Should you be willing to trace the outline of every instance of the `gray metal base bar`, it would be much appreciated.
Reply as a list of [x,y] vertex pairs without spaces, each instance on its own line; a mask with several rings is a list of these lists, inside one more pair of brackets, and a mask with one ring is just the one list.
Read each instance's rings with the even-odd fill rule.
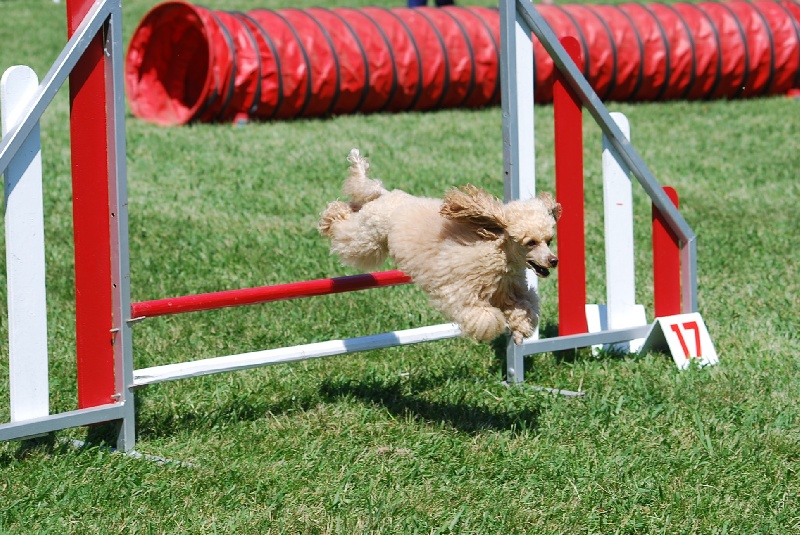
[[111,404],[61,413],[33,419],[8,423],[0,425],[0,441],[28,438],[67,428],[85,426],[109,421],[120,420],[123,416],[123,403]]

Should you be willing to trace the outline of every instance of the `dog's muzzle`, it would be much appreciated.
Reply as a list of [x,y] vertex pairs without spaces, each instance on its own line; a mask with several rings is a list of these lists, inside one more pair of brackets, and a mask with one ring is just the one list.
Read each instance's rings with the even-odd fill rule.
[[548,264],[547,268],[532,261],[528,261],[527,264],[536,274],[538,277],[545,278],[550,275],[550,268],[555,268],[558,263],[558,258],[552,254],[547,260]]

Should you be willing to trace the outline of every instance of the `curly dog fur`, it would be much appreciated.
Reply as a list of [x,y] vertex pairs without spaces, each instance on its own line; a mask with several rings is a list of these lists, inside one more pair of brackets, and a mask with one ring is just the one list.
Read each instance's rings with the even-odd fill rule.
[[490,341],[509,328],[516,344],[534,333],[539,317],[538,295],[527,285],[526,268],[530,268],[540,277],[546,277],[559,261],[549,248],[562,207],[546,192],[536,198],[504,204],[486,192],[473,186],[452,189],[441,199],[415,197],[401,190],[386,190],[381,182],[368,177],[369,162],[354,148],[349,155],[349,175],[344,183],[344,192],[351,201],[332,201],[321,215],[319,231],[331,240],[331,252],[339,256],[342,263],[364,270],[375,270],[390,256],[401,270],[408,274],[417,285],[429,295],[432,305],[451,320],[459,324],[464,334],[482,341]]

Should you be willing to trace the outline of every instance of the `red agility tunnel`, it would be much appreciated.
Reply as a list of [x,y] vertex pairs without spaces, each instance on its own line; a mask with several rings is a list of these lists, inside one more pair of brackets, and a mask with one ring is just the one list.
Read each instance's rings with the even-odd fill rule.
[[[164,125],[249,118],[263,120],[344,114],[486,106],[499,103],[499,12],[480,7],[413,8],[260,9],[244,13],[211,10],[183,2],[167,2],[152,8],[135,30],[128,51],[125,77],[129,101],[135,116]],[[560,38],[571,34],[578,39],[584,59],[582,70],[601,98],[608,100],[642,100],[740,98],[784,93],[800,84],[800,4],[795,0],[734,1],[722,3],[536,6]],[[539,43],[535,42],[535,97],[538,102],[551,101],[554,64]]]

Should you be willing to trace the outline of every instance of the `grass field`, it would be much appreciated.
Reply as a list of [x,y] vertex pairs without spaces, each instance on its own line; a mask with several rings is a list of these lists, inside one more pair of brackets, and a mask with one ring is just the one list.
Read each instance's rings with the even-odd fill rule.
[[[139,452],[191,463],[167,466],[110,452],[92,430],[72,429],[34,443],[0,443],[0,533],[800,533],[800,341],[798,323],[800,243],[800,101],[776,97],[748,101],[610,105],[630,116],[634,144],[660,181],[678,188],[684,214],[698,235],[700,308],[721,358],[718,367],[679,372],[667,355],[593,357],[588,351],[529,358],[526,383],[587,392],[584,399],[566,399],[502,385],[504,362],[490,346],[459,339],[167,383],[141,390],[137,398]],[[133,300],[140,300],[354,273],[341,267],[315,229],[317,214],[339,194],[349,149],[360,146],[385,184],[436,197],[453,184],[475,183],[502,197],[501,110],[486,110],[343,117],[282,123],[161,128],[127,117]],[[443,321],[416,288],[402,287],[149,320],[135,327],[136,367],[414,327]],[[76,408],[71,201],[66,91],[62,91],[43,119],[51,400],[53,412]],[[29,63],[42,77],[65,41],[64,5],[45,0],[1,0],[0,9],[0,67]],[[588,294],[591,302],[604,302],[599,130],[586,119]],[[635,191],[638,300],[652,312],[649,210],[643,191]],[[538,189],[553,191],[552,106],[536,106]],[[556,330],[556,276],[541,283],[544,332]],[[0,422],[9,421],[7,350],[0,346]],[[126,40],[152,1],[124,0]],[[217,8],[282,7],[274,0],[211,1],[204,4]],[[89,437],[89,447],[77,449],[64,441]],[[1,311],[0,338],[7,339],[7,314]],[[336,5],[335,1],[305,0],[294,5]],[[360,0],[346,5],[400,3]]]

